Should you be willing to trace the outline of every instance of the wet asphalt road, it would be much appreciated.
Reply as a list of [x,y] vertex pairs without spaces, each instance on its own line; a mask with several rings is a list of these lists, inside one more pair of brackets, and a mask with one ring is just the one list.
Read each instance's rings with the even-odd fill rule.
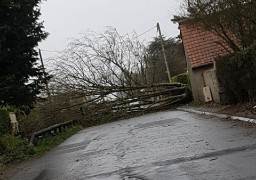
[[58,147],[39,159],[22,165],[14,174],[10,179],[39,180],[53,179],[66,180],[76,179],[81,180],[162,180],[178,179],[182,180],[219,179],[243,179],[247,180],[252,179],[256,179],[256,129],[244,126],[239,123],[206,116],[201,116],[185,112],[175,111],[169,111],[144,116],[86,129],[73,136]]

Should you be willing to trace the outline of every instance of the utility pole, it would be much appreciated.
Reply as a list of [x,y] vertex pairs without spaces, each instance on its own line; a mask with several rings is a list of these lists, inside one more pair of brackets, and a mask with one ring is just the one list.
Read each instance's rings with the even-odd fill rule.
[[49,89],[48,82],[46,79],[46,74],[44,65],[42,56],[41,51],[39,48],[39,54],[42,66],[43,70],[44,77],[45,81],[47,94],[49,102],[50,101],[51,103],[51,97]]
[[169,66],[168,64],[166,55],[164,45],[163,39],[159,23],[157,23],[157,29],[159,33],[160,37],[161,44],[163,53],[163,55],[166,67],[166,71],[168,76],[169,82],[172,83],[170,71]]

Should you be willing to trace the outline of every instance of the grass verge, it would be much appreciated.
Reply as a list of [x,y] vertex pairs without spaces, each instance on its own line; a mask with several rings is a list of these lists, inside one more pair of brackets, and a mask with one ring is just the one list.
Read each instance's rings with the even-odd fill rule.
[[54,136],[50,136],[42,139],[38,141],[37,146],[35,146],[29,145],[29,141],[26,139],[19,137],[15,137],[11,135],[5,135],[0,138],[1,142],[5,149],[4,153],[0,156],[0,170],[3,170],[7,165],[11,163],[18,162],[40,155],[50,150],[54,147],[58,145],[71,136],[83,129],[84,128],[80,125],[76,125],[63,131],[59,133]]

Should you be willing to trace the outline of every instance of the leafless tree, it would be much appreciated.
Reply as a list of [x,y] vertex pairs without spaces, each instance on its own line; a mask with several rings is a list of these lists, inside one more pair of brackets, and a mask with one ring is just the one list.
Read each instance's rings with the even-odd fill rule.
[[56,111],[67,108],[80,108],[82,114],[86,114],[86,119],[98,117],[96,116],[112,119],[120,118],[133,113],[152,111],[158,109],[162,109],[182,100],[187,96],[187,89],[183,85],[177,84],[149,84],[147,76],[147,52],[145,47],[138,39],[136,34],[131,37],[127,35],[123,36],[118,33],[115,28],[109,27],[105,33],[98,33],[91,31],[81,35],[81,37],[72,40],[67,49],[62,53],[55,60],[56,67],[54,77],[53,88],[59,88],[52,91],[61,93],[76,92],[81,95],[84,101],[72,105],[68,107],[59,107],[55,109]]

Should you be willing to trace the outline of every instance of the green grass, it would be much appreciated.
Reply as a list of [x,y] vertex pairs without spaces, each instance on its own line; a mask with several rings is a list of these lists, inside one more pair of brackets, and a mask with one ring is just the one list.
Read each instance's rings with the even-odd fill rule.
[[54,147],[58,145],[71,136],[83,129],[84,128],[80,125],[76,125],[59,133],[54,136],[44,137],[46,138],[41,139],[37,142],[37,146],[31,145],[29,145],[29,141],[26,139],[19,137],[15,137],[11,135],[5,135],[0,138],[1,142],[4,146],[5,148],[5,152],[1,155],[0,156],[0,170],[2,170],[9,164],[15,162],[19,162],[42,154],[50,150]]
[[39,141],[37,146],[34,147],[35,154],[42,154],[47,151],[48,151],[54,147],[58,145],[68,138],[73,135],[79,131],[83,129],[83,127],[79,125],[77,126],[73,126],[73,127],[66,130],[53,137],[49,138],[45,138]]

